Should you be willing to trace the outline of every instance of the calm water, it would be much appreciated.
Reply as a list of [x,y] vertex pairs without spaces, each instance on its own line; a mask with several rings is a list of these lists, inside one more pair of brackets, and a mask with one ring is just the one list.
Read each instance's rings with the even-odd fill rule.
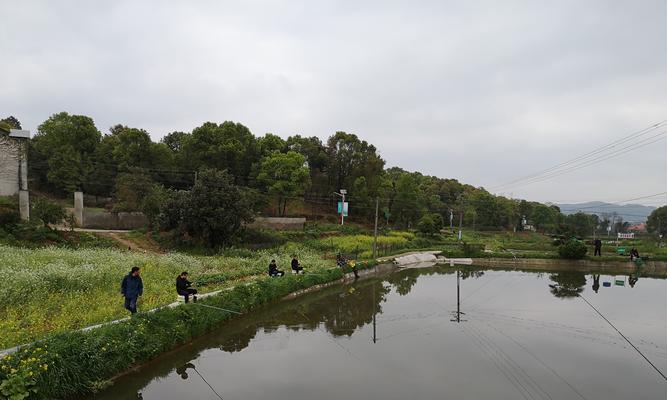
[[96,399],[291,399],[550,399],[667,399],[667,382],[578,296],[580,292],[627,336],[663,373],[667,373],[667,279],[601,275],[596,294],[594,276],[574,272],[548,273],[462,270],[460,282],[461,322],[453,322],[457,305],[457,272],[452,268],[407,269],[386,278],[360,281],[352,285],[341,286],[273,306],[227,324],[216,332],[123,378]]

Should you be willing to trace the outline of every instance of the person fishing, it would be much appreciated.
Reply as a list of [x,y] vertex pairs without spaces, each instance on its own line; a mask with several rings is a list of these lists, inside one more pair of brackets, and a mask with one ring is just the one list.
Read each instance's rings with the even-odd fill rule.
[[304,271],[303,267],[300,265],[296,255],[294,255],[292,256],[291,267],[293,272],[298,274],[299,273],[303,273]]
[[594,243],[594,247],[595,251],[594,252],[594,256],[601,256],[602,241],[598,238],[599,239],[595,239]]
[[131,312],[133,314],[137,313],[137,303],[138,299],[143,293],[143,284],[142,279],[140,276],[140,268],[135,266],[131,268],[131,270],[123,279],[121,285],[121,293],[125,299],[124,308]]
[[275,258],[270,262],[269,266],[269,270],[268,272],[270,277],[280,277],[284,276],[284,271],[278,269]]
[[189,275],[187,271],[183,271],[176,279],[176,290],[179,295],[184,296],[184,302],[188,304],[190,295],[194,296],[193,297],[193,302],[197,303],[197,290],[192,288],[191,289],[192,283],[187,279]]

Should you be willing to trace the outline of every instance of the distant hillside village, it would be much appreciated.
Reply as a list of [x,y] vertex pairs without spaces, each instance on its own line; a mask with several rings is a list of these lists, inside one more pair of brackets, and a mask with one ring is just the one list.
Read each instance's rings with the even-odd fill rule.
[[[589,235],[593,233],[624,232],[633,226],[618,215],[582,211],[571,213],[553,205],[493,195],[484,189],[447,179],[406,171],[396,167],[387,168],[375,146],[350,133],[336,131],[325,143],[317,137],[294,135],[285,139],[270,133],[256,137],[242,124],[228,121],[221,123],[207,122],[189,132],[170,132],[157,144],[145,130],[118,124],[102,135],[90,117],[62,112],[50,117],[40,125],[32,137],[14,117],[3,119],[0,128],[0,195],[16,197],[22,219],[30,218],[30,195],[42,200],[38,211],[52,210],[48,200],[64,205],[78,226],[120,229],[146,228],[175,232],[185,238],[212,243],[228,241],[240,228],[259,218],[263,227],[272,225],[270,218],[280,218],[280,227],[290,226],[290,218],[298,218],[295,227],[302,227],[305,220],[337,222],[346,220],[371,225],[377,216],[381,228],[407,228],[434,232],[464,226],[479,230],[531,230],[562,235]],[[658,225],[649,218],[646,230],[656,230]]]

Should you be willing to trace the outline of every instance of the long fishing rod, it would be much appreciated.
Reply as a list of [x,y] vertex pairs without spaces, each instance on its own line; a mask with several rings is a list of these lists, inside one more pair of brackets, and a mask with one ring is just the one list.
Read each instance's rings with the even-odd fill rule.
[[595,307],[582,295],[580,293],[579,296],[583,300],[599,315],[629,344],[652,366],[655,371],[657,371],[667,382],[667,376],[655,365],[617,328]]
[[215,309],[218,310],[232,313],[240,315],[243,313],[235,311],[226,309],[219,307],[212,306],[199,303],[192,303],[199,306]]
[[211,386],[208,382],[199,372],[196,368],[193,368],[194,370],[206,384],[220,400],[223,400],[222,396]]

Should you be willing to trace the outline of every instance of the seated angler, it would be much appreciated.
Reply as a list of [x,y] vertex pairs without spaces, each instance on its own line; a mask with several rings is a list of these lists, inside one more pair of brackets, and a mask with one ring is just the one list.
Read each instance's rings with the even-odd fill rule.
[[277,264],[275,259],[271,260],[271,261],[269,265],[269,276],[272,277],[281,277],[284,275],[284,271],[278,270]]
[[302,266],[300,265],[298,260],[296,256],[292,256],[291,266],[293,273],[304,273],[304,270]]
[[197,300],[197,290],[192,288],[191,287],[192,283],[187,280],[188,276],[188,272],[184,271],[176,279],[176,289],[178,294],[184,297],[185,303],[188,303],[190,295],[194,296],[193,297],[193,301],[196,302]]

